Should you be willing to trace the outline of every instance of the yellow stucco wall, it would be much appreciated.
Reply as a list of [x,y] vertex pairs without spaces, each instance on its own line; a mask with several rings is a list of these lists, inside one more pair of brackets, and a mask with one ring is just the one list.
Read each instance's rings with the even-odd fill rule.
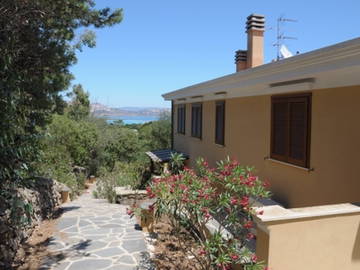
[[270,238],[268,233],[263,231],[259,228],[257,228],[256,239],[256,254],[258,258],[258,260],[264,262],[268,263],[269,259],[269,250]]
[[174,148],[190,155],[192,166],[196,157],[201,156],[206,158],[212,166],[215,162],[228,156],[238,159],[242,164],[255,166],[259,176],[263,179],[269,179],[274,196],[273,198],[288,207],[301,207],[306,206],[360,201],[360,180],[358,168],[360,161],[360,86],[343,88],[328,89],[313,91],[312,100],[311,142],[310,165],[315,170],[310,172],[305,170],[263,159],[270,155],[270,128],[271,96],[262,96],[228,99],[226,100],[225,131],[225,147],[214,144],[215,122],[215,101],[208,101],[203,103],[203,139],[191,138],[191,104],[187,104],[186,111],[186,135],[176,134],[176,108],[174,120]]
[[266,225],[269,231],[269,236],[265,234],[258,234],[257,253],[261,257],[266,259],[271,270],[340,270],[356,270],[360,269],[360,214],[356,214],[338,215],[323,217],[310,218],[290,221],[274,222]]

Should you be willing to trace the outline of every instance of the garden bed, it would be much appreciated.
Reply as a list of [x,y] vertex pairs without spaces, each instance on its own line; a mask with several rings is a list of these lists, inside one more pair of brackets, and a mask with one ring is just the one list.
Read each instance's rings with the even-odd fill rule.
[[62,210],[58,209],[52,218],[43,221],[34,231],[31,236],[22,247],[18,250],[16,258],[12,268],[19,270],[35,270],[40,269],[42,263],[44,258],[55,255],[50,251],[48,249],[48,244],[51,238],[57,230],[56,225],[59,217],[61,216]]
[[197,270],[202,268],[190,251],[194,252],[198,252],[199,246],[189,232],[185,230],[182,230],[179,238],[179,235],[173,233],[173,228],[170,224],[168,219],[163,218],[154,225],[154,234],[156,238],[154,245],[154,254],[153,261],[156,266],[156,269],[169,270],[181,270],[185,269],[192,270]]
[[[149,216],[153,213],[157,219],[155,226],[143,226],[153,228],[157,238],[154,242],[154,261],[159,269],[177,269],[228,270],[232,269],[259,270],[267,269],[263,262],[259,261],[254,251],[254,245],[256,237],[256,229],[252,216],[261,215],[262,211],[257,211],[253,206],[254,202],[249,198],[268,198],[269,192],[265,190],[268,185],[252,174],[252,168],[242,166],[236,161],[227,159],[219,163],[217,168],[209,168],[206,161],[199,159],[196,170],[185,169],[176,174],[153,178],[150,186],[146,189],[150,198],[156,199],[156,203],[147,208],[141,207],[128,212],[134,213],[143,220],[153,220]],[[221,189],[215,185],[221,181]],[[163,217],[168,217],[164,221]]]

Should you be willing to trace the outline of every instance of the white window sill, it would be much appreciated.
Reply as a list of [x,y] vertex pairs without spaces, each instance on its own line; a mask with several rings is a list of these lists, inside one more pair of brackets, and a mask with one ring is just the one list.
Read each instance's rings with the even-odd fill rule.
[[285,162],[270,158],[271,157],[266,157],[264,158],[267,162],[268,161],[275,163],[281,164],[287,166],[299,169],[305,171],[310,172],[314,171],[314,168],[307,168],[299,166],[289,163]]
[[221,144],[214,143],[217,147],[221,148],[225,148],[225,145]]

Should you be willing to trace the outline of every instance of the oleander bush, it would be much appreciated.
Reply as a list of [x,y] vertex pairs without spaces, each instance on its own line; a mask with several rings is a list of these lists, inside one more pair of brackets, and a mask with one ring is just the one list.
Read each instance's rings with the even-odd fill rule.
[[[251,252],[247,246],[248,242],[255,237],[251,230],[254,225],[252,216],[257,214],[253,207],[251,198],[262,198],[269,197],[270,193],[266,189],[267,183],[260,180],[254,173],[254,168],[241,166],[237,161],[228,159],[218,163],[217,169],[212,168],[202,159],[198,159],[196,170],[186,168],[175,175],[165,175],[160,178],[154,178],[147,189],[150,198],[157,198],[154,206],[155,216],[159,218],[165,215],[169,218],[175,234],[179,234],[179,241],[181,241],[180,233],[184,228],[191,232],[200,245],[197,251],[187,250],[193,254],[203,269],[231,269],[231,265],[240,264],[246,270],[260,270],[264,269],[263,263],[258,261],[256,255]],[[214,232],[210,233],[205,226],[215,218],[222,216],[220,225]],[[222,231],[230,227],[233,237],[229,238],[223,237]]]

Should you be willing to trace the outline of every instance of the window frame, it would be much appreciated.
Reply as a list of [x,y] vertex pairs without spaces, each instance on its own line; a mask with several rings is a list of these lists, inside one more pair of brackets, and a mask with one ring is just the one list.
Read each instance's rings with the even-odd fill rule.
[[[215,104],[215,144],[222,145],[220,146],[225,146],[225,115],[226,109],[225,100],[220,100],[222,101],[216,101]],[[219,138],[217,137],[218,133],[218,121],[217,117],[218,117],[217,111],[218,107],[221,107],[222,111],[223,109],[222,120],[221,118],[223,128],[221,132],[221,136],[223,137]]]
[[[177,107],[177,133],[185,135],[186,133],[186,104],[179,104]],[[182,111],[182,114],[180,114],[180,111]]]
[[[306,168],[310,168],[310,155],[311,133],[311,120],[312,116],[311,112],[312,102],[312,93],[300,93],[302,94],[280,95],[275,95],[271,97],[271,142],[270,157],[273,159],[288,163],[294,165]],[[303,151],[305,151],[304,158],[303,160],[293,158],[290,156],[291,146],[291,129],[290,104],[298,102],[300,101],[305,102],[306,106],[306,112],[305,116],[306,126],[304,141],[304,147]],[[275,138],[274,103],[280,103],[284,101],[287,105],[287,113],[286,118],[287,123],[286,136],[286,144],[285,142],[286,150],[286,154],[282,155],[274,153],[275,147]]]
[[[202,139],[202,132],[203,114],[202,103],[192,103],[191,110],[191,136],[195,138]],[[199,119],[195,119],[194,115],[195,113],[194,109],[195,109],[199,108],[200,112]],[[197,128],[195,128],[195,124],[199,125],[199,134],[197,134]],[[194,121],[198,120],[198,123],[194,123],[196,122]]]

